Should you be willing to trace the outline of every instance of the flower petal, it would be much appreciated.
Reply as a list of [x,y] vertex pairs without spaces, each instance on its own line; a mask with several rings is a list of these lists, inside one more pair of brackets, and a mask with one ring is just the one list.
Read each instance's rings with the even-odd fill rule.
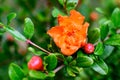
[[84,16],[83,16],[78,12],[74,10],[71,10],[70,12],[70,16],[63,16],[59,15],[58,18],[58,23],[59,25],[54,27],[49,30],[48,31],[47,33],[52,37],[55,43],[60,49],[63,54],[68,56],[73,54],[80,48],[86,44],[87,32],[89,24],[86,21],[84,24]]

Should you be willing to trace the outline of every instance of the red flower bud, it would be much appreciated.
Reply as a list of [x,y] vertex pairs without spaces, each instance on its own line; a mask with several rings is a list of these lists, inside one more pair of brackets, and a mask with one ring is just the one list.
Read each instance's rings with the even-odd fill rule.
[[28,63],[28,68],[31,70],[39,70],[43,71],[43,63],[41,57],[35,56],[33,56]]
[[84,47],[84,51],[85,53],[90,54],[94,52],[94,45],[90,43],[87,43]]

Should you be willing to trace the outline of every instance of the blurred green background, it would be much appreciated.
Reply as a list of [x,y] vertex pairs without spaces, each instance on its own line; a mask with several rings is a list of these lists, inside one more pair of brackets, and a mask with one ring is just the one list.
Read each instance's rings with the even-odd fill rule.
[[[35,26],[35,33],[31,40],[42,47],[46,49],[49,49],[50,38],[46,33],[46,32],[48,29],[56,24],[56,20],[53,16],[52,18],[52,11],[54,7],[56,7],[63,11],[64,11],[64,8],[59,4],[57,0],[0,0],[0,22],[3,22],[5,25],[7,21],[6,18],[9,13],[14,12],[18,15],[17,16],[12,22],[10,25],[20,32],[23,33],[23,27],[24,19],[27,17],[31,18]],[[20,41],[16,41],[9,33],[4,33],[6,34],[0,35],[0,80],[9,80],[8,73],[8,68],[10,63],[13,62],[14,62],[20,65],[24,70],[25,71],[27,71],[26,66],[27,61],[31,55],[27,50],[27,46],[29,46],[25,43]],[[101,19],[110,17],[112,12],[115,7],[120,7],[120,0],[80,0],[78,6],[76,7],[76,11],[77,10],[83,14],[86,18],[86,22],[87,20],[90,24],[90,28],[95,27],[99,27],[100,21]],[[108,75],[104,76],[97,74],[99,73],[94,72],[90,69],[86,69],[85,73],[83,73],[83,76],[87,78],[89,80],[119,80],[120,78],[120,49],[118,46],[109,57],[105,60],[109,67],[109,71]],[[101,15],[101,14],[96,12],[96,8],[98,7],[101,8],[103,10],[104,14],[105,15]],[[96,14],[91,14],[94,13]],[[61,74],[56,74],[59,75]],[[62,76],[61,79],[62,80]]]

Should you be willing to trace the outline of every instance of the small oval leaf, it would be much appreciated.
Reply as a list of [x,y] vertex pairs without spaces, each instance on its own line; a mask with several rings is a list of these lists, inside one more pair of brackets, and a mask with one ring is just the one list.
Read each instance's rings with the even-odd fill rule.
[[105,41],[104,43],[108,45],[119,46],[120,46],[120,34],[116,34],[114,35]]
[[45,80],[47,76],[46,75],[45,73],[38,71],[30,70],[29,73],[30,77],[37,79],[41,79]]
[[83,68],[80,68],[76,66],[72,66],[71,68],[74,73],[79,74],[82,69]]
[[73,9],[77,6],[79,0],[67,0],[66,3],[66,7],[68,12],[69,11]]
[[103,43],[101,42],[99,42],[96,47],[94,53],[94,54],[98,55],[102,55],[104,50],[103,45]]
[[88,67],[92,65],[94,61],[93,60],[93,59],[87,56],[80,56],[82,57],[78,57],[76,60],[77,62],[77,66],[80,67]]
[[52,16],[54,17],[58,17],[58,15],[65,15],[63,12],[58,9],[59,8],[54,7],[54,9],[52,11]]
[[96,11],[102,14],[104,14],[104,11],[100,8],[96,8]]
[[72,56],[68,56],[66,59],[69,64],[73,59],[73,57]]
[[108,67],[105,62],[101,59],[99,60],[96,62],[95,61],[92,67],[93,70],[101,74],[102,75],[106,75],[108,72]]
[[71,67],[68,66],[67,68],[67,72],[69,76],[75,77],[76,76]]
[[7,19],[7,25],[9,25],[12,20],[16,17],[16,13],[13,12],[13,13],[8,14]]
[[58,0],[59,3],[63,6],[65,5],[63,4],[67,1],[65,0]]
[[104,40],[108,34],[109,30],[109,28],[107,24],[103,24],[102,26],[101,24],[100,31],[101,40]]
[[56,74],[52,71],[50,71],[49,73],[48,71],[47,77],[54,77],[55,75]]
[[26,38],[20,33],[16,30],[11,27],[4,27],[4,29],[10,33],[15,39],[23,41],[26,41]]
[[93,43],[97,42],[100,36],[100,29],[98,28],[93,28],[95,29],[91,29],[88,33],[88,39],[90,43]]
[[42,51],[36,51],[34,54],[38,56],[46,55],[46,53]]
[[13,80],[22,80],[24,77],[24,73],[22,69],[17,65],[13,63],[11,63],[9,67],[9,71],[8,71],[10,79]]
[[28,47],[28,51],[32,51],[31,52],[35,53],[35,49],[31,47]]
[[105,59],[110,56],[111,53],[113,52],[114,48],[115,47],[111,46],[106,45],[104,49],[104,51],[102,55],[100,57],[103,59]]
[[111,16],[111,20],[114,24],[114,27],[120,27],[120,17],[119,19],[120,15],[120,9],[119,8],[115,8]]
[[48,70],[53,70],[57,65],[57,57],[53,54],[51,54],[45,57],[45,63],[48,64],[47,67]]
[[29,39],[33,36],[34,32],[34,25],[30,18],[26,18],[25,20],[24,27],[25,25],[24,30],[24,32],[25,36]]

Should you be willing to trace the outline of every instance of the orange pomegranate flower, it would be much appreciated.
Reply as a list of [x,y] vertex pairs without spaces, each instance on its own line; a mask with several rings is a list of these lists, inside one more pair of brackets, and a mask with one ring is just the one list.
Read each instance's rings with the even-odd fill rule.
[[58,21],[59,25],[51,28],[52,29],[48,30],[47,34],[49,34],[53,39],[55,43],[61,50],[62,54],[66,55],[68,56],[73,54],[80,48],[85,45],[86,41],[87,34],[87,30],[89,25],[86,21],[84,24],[84,16],[82,15],[78,12],[74,10],[71,10],[70,12],[70,16],[63,16],[59,15],[58,17]]

